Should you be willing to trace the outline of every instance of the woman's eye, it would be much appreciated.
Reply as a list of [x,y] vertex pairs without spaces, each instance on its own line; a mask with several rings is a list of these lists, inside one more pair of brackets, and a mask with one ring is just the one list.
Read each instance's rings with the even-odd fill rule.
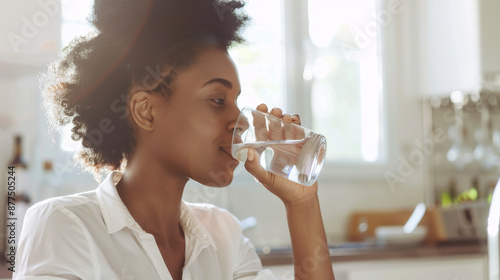
[[212,99],[214,102],[220,105],[223,105],[225,101],[225,99]]

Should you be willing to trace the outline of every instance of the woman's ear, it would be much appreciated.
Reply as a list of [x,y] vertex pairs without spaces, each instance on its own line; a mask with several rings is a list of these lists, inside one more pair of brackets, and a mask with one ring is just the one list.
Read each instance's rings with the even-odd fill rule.
[[136,125],[148,131],[154,131],[154,119],[152,94],[146,92],[141,90],[133,92],[129,102],[129,107],[133,121]]

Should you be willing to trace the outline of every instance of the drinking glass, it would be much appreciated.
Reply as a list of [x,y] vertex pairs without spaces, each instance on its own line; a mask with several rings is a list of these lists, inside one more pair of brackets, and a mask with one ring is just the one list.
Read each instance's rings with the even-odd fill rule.
[[244,107],[241,112],[235,126],[232,142],[232,156],[242,162],[246,161],[248,149],[253,148],[257,153],[260,165],[266,170],[275,174],[286,178],[294,182],[307,186],[313,185],[317,179],[324,163],[326,150],[326,138],[322,135],[301,126],[292,123],[288,124],[283,122],[281,118],[276,117],[248,107]]

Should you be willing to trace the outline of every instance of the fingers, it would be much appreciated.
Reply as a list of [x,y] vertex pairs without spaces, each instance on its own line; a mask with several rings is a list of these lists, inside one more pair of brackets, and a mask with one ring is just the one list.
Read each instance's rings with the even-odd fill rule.
[[266,104],[263,103],[257,106],[257,110],[262,111],[260,112],[268,113],[268,108]]
[[[305,132],[301,129],[295,126],[289,124],[294,124],[300,126],[301,124],[300,116],[297,114],[283,114],[282,109],[278,108],[274,108],[268,113],[268,108],[266,104],[263,103],[257,106],[257,110],[267,114],[267,113],[281,119],[281,120],[270,118],[268,118],[269,122],[269,127],[266,127],[266,119],[265,117],[254,114],[254,123],[256,135],[258,141],[278,140],[287,139],[301,139],[305,137]],[[281,121],[283,121],[283,125],[282,126]]]
[[301,125],[300,116],[297,114],[293,114],[291,115],[292,119],[292,122],[295,124],[300,126]]
[[283,132],[281,124],[281,120],[279,119],[282,115],[282,110],[278,108],[273,108],[270,113],[271,115],[277,117],[275,118],[269,118],[269,136],[270,140],[282,140],[283,138]]
[[282,119],[285,124],[291,124],[292,122],[292,116],[290,114],[286,113],[284,115],[283,113]]
[[[302,128],[298,127],[295,126],[295,139],[301,139],[305,137],[305,132]],[[302,125],[301,124],[300,116],[297,114],[292,114],[292,123],[298,126]]]
[[276,107],[272,109],[270,113],[272,115],[276,117],[281,118],[283,113],[283,112],[280,108],[276,108]]
[[289,114],[285,114],[282,118],[284,125],[283,123],[283,127],[284,133],[283,131],[284,137],[284,139],[294,139],[295,137],[295,130],[292,124],[292,118]]

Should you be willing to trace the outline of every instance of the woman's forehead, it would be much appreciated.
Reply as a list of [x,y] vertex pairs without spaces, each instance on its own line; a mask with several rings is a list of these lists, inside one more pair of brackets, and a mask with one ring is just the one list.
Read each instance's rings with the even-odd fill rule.
[[187,68],[186,74],[207,81],[203,82],[205,83],[215,78],[223,79],[229,81],[232,85],[236,86],[237,82],[239,87],[238,73],[235,65],[233,61],[229,55],[224,49],[216,48],[203,49],[200,53],[196,61],[188,70]]

